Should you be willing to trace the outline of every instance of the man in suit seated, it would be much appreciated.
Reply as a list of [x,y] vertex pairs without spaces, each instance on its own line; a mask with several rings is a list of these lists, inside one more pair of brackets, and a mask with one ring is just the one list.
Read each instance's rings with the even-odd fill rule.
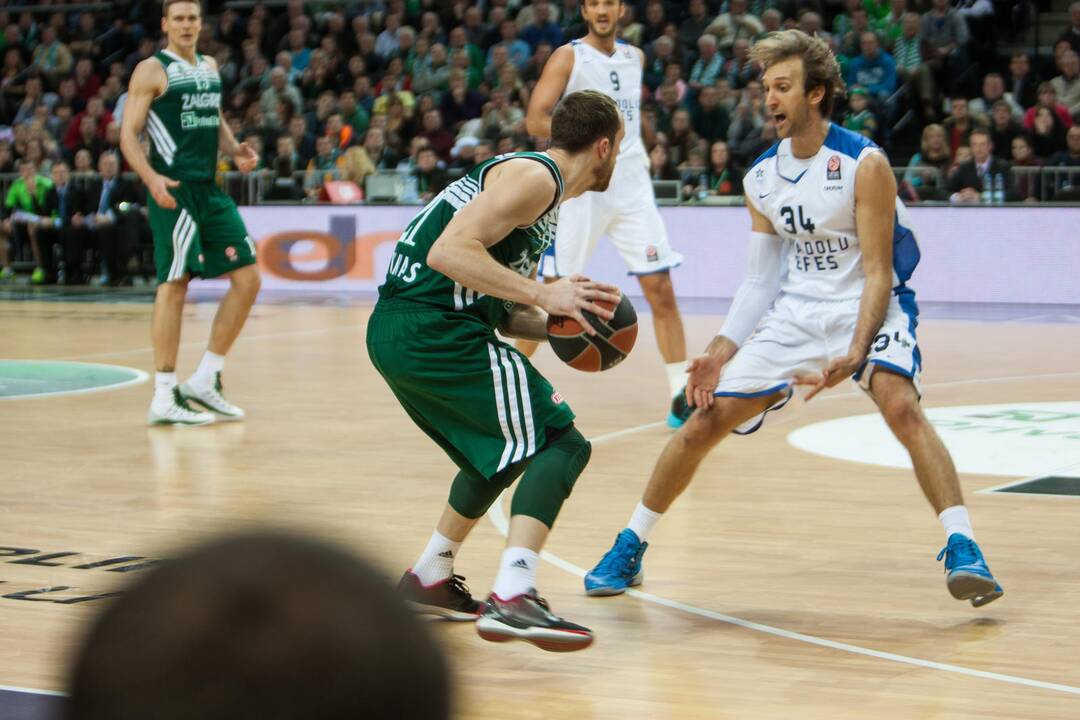
[[129,267],[137,245],[142,221],[142,211],[145,201],[137,186],[118,175],[119,163],[116,153],[106,152],[101,155],[98,162],[99,180],[91,181],[86,190],[85,213],[78,218],[73,216],[72,225],[85,227],[90,230],[106,268],[106,284],[116,286],[132,284]]
[[989,131],[980,127],[972,130],[969,137],[969,143],[973,157],[971,161],[961,163],[950,177],[948,187],[951,203],[979,203],[984,190],[993,192],[997,190],[994,186],[995,178],[1000,176],[1000,188],[1004,193],[1004,199],[1011,201],[1017,200],[1016,193],[1011,189],[1010,164],[1006,161],[993,155],[993,145]]

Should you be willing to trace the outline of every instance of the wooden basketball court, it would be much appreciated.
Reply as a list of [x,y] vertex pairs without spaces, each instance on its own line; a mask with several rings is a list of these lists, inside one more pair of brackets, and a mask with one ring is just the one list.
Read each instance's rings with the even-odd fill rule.
[[[596,630],[598,642],[585,652],[557,656],[523,644],[486,644],[464,623],[435,628],[451,653],[459,690],[458,718],[1080,718],[1080,562],[1080,497],[976,492],[1009,482],[1009,477],[963,473],[961,479],[978,538],[1007,594],[978,611],[949,597],[936,556],[944,535],[908,470],[811,454],[788,444],[788,433],[813,423],[874,412],[871,402],[850,383],[772,416],[760,433],[724,441],[653,535],[641,592],[618,598],[585,598],[579,575],[592,566],[627,520],[669,431],[663,424],[666,387],[646,315],[636,350],[622,366],[598,376],[572,371],[543,349],[535,361],[577,411],[579,428],[595,442],[593,457],[555,527],[539,580],[555,611]],[[0,399],[0,469],[5,497],[0,512],[0,639],[0,686],[62,691],[65,661],[86,621],[147,562],[222,530],[275,524],[311,531],[373,557],[395,580],[421,550],[442,507],[453,471],[449,460],[412,425],[368,362],[362,339],[371,304],[325,302],[318,304],[259,304],[224,372],[229,397],[248,411],[247,423],[183,429],[146,427],[149,382],[89,393]],[[1080,401],[1080,324],[1054,321],[924,320],[918,331],[925,360],[924,401],[926,408]],[[148,303],[0,302],[3,359],[62,360],[125,366],[152,372]],[[465,546],[457,567],[477,595],[487,593],[502,541],[506,511],[496,507]],[[179,372],[190,373],[204,348],[214,304],[187,306]],[[1064,433],[1038,473],[1079,476]],[[721,322],[718,314],[687,315],[691,353],[702,347]],[[985,434],[987,453],[1001,442]]]

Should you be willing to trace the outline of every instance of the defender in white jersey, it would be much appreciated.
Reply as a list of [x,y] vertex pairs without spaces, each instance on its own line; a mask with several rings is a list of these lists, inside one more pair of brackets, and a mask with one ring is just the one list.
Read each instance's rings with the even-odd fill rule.
[[[640,113],[644,56],[640,49],[616,39],[617,21],[623,8],[621,0],[582,0],[582,15],[588,27],[587,36],[558,48],[549,59],[530,101],[526,122],[529,133],[538,137],[550,137],[551,112],[560,97],[579,90],[597,90],[613,98],[623,114],[625,130],[610,187],[605,192],[590,192],[562,204],[555,242],[539,269],[546,280],[582,273],[601,235],[610,238],[622,256],[630,273],[636,275],[652,311],[658,346],[665,362],[671,397],[676,397],[680,407],[686,379],[685,337],[669,271],[682,262],[682,256],[670,248],[665,227],[657,209],[649,173]],[[518,343],[518,347],[529,356],[536,349],[536,343]],[[679,413],[671,412],[668,419],[673,428],[683,424]]]
[[973,538],[970,520],[949,453],[920,409],[917,383],[922,361],[915,337],[917,310],[913,292],[906,284],[920,257],[905,208],[896,198],[896,182],[883,151],[870,141],[828,122],[835,97],[844,91],[838,64],[824,41],[792,30],[770,34],[751,49],[752,58],[762,67],[767,109],[775,120],[780,141],[755,161],[743,181],[752,225],[749,269],[721,330],[702,355],[691,361],[686,399],[697,409],[666,446],[627,528],[620,532],[614,546],[584,580],[590,595],[615,595],[642,580],[641,559],[652,527],[691,480],[700,461],[729,432],[745,434],[760,428],[766,414],[787,404],[796,384],[810,387],[805,400],[851,376],[875,401],[892,432],[909,452],[918,482],[945,528],[947,544],[937,559],[946,558],[947,586],[953,596],[979,607],[1003,595]]

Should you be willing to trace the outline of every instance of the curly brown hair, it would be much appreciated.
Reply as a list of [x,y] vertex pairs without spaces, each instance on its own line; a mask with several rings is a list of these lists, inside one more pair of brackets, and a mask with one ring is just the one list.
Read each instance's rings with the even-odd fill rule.
[[819,37],[812,37],[799,30],[792,29],[770,33],[753,45],[750,51],[750,58],[762,67],[763,71],[775,64],[794,57],[801,58],[804,70],[804,90],[808,92],[816,87],[823,87],[825,92],[820,108],[822,117],[827,118],[831,116],[836,100],[843,97],[846,89],[837,60],[826,42]]

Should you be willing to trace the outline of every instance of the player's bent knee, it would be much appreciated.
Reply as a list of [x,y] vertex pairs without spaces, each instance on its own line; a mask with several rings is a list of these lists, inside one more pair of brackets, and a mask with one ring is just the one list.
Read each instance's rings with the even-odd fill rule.
[[578,478],[588,463],[591,456],[591,444],[572,424],[549,438],[547,446],[537,454],[529,465],[514,495],[511,508],[511,515],[525,515],[537,519],[552,528],[563,503],[570,494]]
[[476,474],[464,471],[460,471],[453,481],[448,501],[453,510],[468,519],[475,519],[483,516],[491,505],[499,496],[506,486],[513,482],[516,475],[510,476],[508,480],[497,476],[489,480]]
[[918,406],[909,398],[895,398],[883,404],[881,409],[883,417],[895,435],[902,441],[913,436],[921,430],[923,425],[926,421]]

